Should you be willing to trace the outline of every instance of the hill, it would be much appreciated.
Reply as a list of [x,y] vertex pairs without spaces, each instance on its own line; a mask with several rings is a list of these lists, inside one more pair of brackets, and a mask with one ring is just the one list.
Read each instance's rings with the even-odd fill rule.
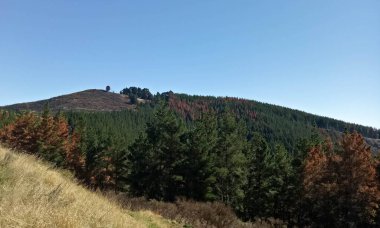
[[[239,98],[194,96],[168,92],[148,98],[149,102],[138,103],[133,109],[109,112],[68,110],[58,115],[45,111],[41,114],[33,112],[18,113],[5,111],[0,111],[0,141],[9,147],[34,154],[58,166],[72,171],[77,179],[90,188],[121,193],[116,200],[128,210],[135,210],[129,202],[136,202],[138,209],[146,209],[185,224],[183,220],[178,220],[178,210],[190,221],[202,221],[199,217],[212,218],[210,211],[224,218],[219,212],[227,212],[235,222],[237,217],[243,221],[273,218],[290,226],[297,225],[317,224],[327,220],[312,217],[316,211],[321,211],[317,202],[323,202],[329,207],[326,219],[337,224],[352,222],[346,219],[336,220],[340,213],[349,216],[344,204],[357,196],[357,189],[374,189],[365,193],[363,208],[357,209],[357,205],[351,204],[356,217],[352,219],[353,224],[375,224],[375,210],[380,216],[380,209],[366,207],[379,204],[376,170],[380,170],[364,140],[363,136],[378,146],[379,130],[287,108]],[[143,99],[142,89],[135,88],[124,90],[131,99]],[[340,186],[330,195],[331,190],[318,185],[320,178]],[[49,200],[49,194],[62,191],[59,184],[37,199]],[[145,200],[128,200],[141,197],[161,201],[157,204],[151,201],[143,207]],[[339,180],[354,179],[358,181],[348,182],[349,186]],[[189,199],[190,203],[181,204],[177,199]],[[336,202],[334,196],[349,197]],[[215,204],[211,205],[209,201],[221,202],[221,207]],[[347,195],[342,193],[347,189],[354,189]],[[327,194],[322,200],[319,193]],[[162,201],[176,204],[163,205]],[[314,175],[319,170],[324,170],[319,175]],[[8,173],[22,173],[15,170]],[[363,217],[361,211],[369,214]],[[21,170],[30,170],[26,166]],[[362,174],[356,176],[356,170]]]
[[[248,133],[259,132],[271,143],[282,143],[290,152],[295,151],[299,140],[303,138],[309,138],[317,127],[321,133],[338,139],[343,131],[356,131],[364,136],[376,153],[380,147],[380,130],[370,127],[349,123],[331,118],[316,115],[293,109],[251,100],[227,97],[197,96],[167,92],[152,97],[152,102],[145,102],[138,91],[146,90],[150,93],[148,89],[142,90],[136,87],[123,89],[124,94],[119,94],[93,89],[34,102],[24,103],[0,107],[0,109],[17,110],[30,110],[39,112],[43,110],[46,104],[49,104],[49,108],[54,111],[63,111],[67,113],[70,123],[75,126],[79,122],[85,122],[86,127],[96,135],[106,135],[120,145],[129,145],[144,128],[146,123],[152,116],[158,100],[166,100],[170,107],[189,124],[199,117],[202,113],[212,111],[220,114],[226,110],[234,112],[236,116],[247,125]],[[138,105],[132,104],[130,97],[137,95]]]
[[50,109],[54,111],[66,111],[70,110],[85,111],[117,111],[134,108],[135,106],[131,104],[128,96],[105,91],[103,90],[91,89],[88,90],[60,96],[44,100],[33,102],[23,103],[17,104],[1,107],[1,108],[19,111],[25,110],[42,111],[48,103]]
[[211,111],[219,113],[228,110],[234,112],[237,117],[246,124],[249,132],[258,132],[264,136],[269,142],[279,142],[285,145],[288,150],[293,151],[297,148],[297,141],[303,138],[309,138],[314,132],[316,128],[320,134],[329,135],[334,141],[338,141],[343,132],[348,131],[357,131],[365,137],[367,142],[372,146],[374,153],[380,149],[380,130],[374,128],[346,122],[332,118],[320,116],[289,108],[246,99],[226,97],[198,96],[182,94],[167,93],[169,106],[173,109],[177,111],[181,116],[189,121],[195,119],[204,112]]
[[1,147],[0,149],[0,227],[178,227],[180,226],[149,211],[135,212],[123,209],[98,194],[85,189],[74,182],[69,173],[58,170],[28,155],[15,153]]

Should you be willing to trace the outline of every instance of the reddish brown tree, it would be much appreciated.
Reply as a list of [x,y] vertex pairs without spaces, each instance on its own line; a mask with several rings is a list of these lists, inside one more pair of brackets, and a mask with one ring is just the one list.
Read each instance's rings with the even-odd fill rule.
[[15,120],[10,124],[1,129],[0,134],[0,140],[7,145],[12,148],[19,150],[28,151],[26,152],[32,153],[36,152],[38,149],[37,141],[38,143],[38,133],[37,133],[40,122],[39,118],[36,114],[32,113],[24,113],[17,116]]
[[85,176],[84,172],[85,166],[85,157],[83,154],[80,146],[81,142],[81,138],[79,133],[75,132],[73,132],[68,141],[67,149],[65,151],[65,166],[70,169],[74,171],[76,175],[80,178],[84,178]]
[[376,172],[374,160],[369,147],[359,133],[353,133],[344,135],[339,148],[334,152],[326,147],[316,147],[311,150],[305,164],[303,186],[304,184],[305,201],[309,203],[311,211],[309,215],[312,223],[331,226],[368,225],[374,222],[380,198],[380,194],[376,177]]
[[40,116],[34,113],[20,113],[15,120],[0,130],[0,141],[12,148],[34,154],[36,154],[44,159],[74,171],[77,176],[81,177],[85,176],[83,172],[85,165],[85,158],[80,147],[80,134],[76,132],[70,132],[70,128],[66,119],[60,115],[53,117],[47,110]]

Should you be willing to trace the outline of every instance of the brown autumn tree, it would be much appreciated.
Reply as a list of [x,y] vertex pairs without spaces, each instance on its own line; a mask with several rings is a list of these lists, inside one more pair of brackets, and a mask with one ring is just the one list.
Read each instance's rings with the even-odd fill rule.
[[88,168],[87,172],[88,184],[91,188],[96,189],[98,188],[102,190],[109,189],[115,189],[115,182],[116,168],[115,163],[116,161],[112,158],[111,154],[113,150],[109,147],[104,147],[96,153],[92,160],[91,164],[88,164]]
[[55,145],[60,148],[60,152],[63,158],[63,162],[62,166],[70,170],[74,171],[77,177],[84,177],[85,157],[82,152],[81,145],[81,138],[79,132],[74,131],[70,130],[70,127],[65,117],[61,115],[56,115],[54,118],[54,124],[53,128],[55,133],[54,138],[56,138]]
[[14,121],[4,127],[0,131],[0,141],[12,148],[30,153],[35,154],[42,158],[59,166],[67,168],[75,172],[77,177],[84,177],[85,158],[80,147],[80,134],[74,131],[70,132],[70,128],[66,119],[61,115],[52,116],[46,109],[41,116],[31,112],[19,114]]
[[50,161],[60,166],[64,163],[64,158],[66,147],[65,148],[68,135],[68,129],[64,129],[65,131],[63,134],[59,125],[58,118],[51,115],[47,109],[46,109],[40,118],[41,120],[39,125],[37,129],[38,141],[38,149],[37,154],[46,160]]
[[80,147],[81,143],[81,137],[79,133],[77,132],[73,132],[70,137],[67,143],[67,147],[65,151],[65,166],[74,172],[78,178],[82,179],[85,178],[85,165],[86,161],[85,156],[82,152],[82,148]]
[[377,181],[375,165],[370,148],[365,142],[363,137],[359,134],[355,132],[350,134],[345,134],[342,139],[339,148],[334,152],[327,147],[316,147],[311,150],[305,162],[304,175],[304,196],[305,200],[309,205],[310,210],[308,215],[311,224],[316,224],[335,227],[356,225],[362,226],[373,224],[380,198],[380,194]]
[[31,153],[35,153],[38,149],[38,143],[37,145],[38,137],[38,128],[40,124],[40,119],[36,114],[28,112],[30,113],[23,113],[17,116],[15,120],[10,124],[3,127],[0,132],[0,140],[7,145],[12,148],[19,150],[25,151]]

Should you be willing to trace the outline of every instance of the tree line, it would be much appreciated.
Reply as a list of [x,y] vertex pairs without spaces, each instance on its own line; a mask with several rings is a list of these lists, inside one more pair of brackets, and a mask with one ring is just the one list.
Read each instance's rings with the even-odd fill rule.
[[127,87],[120,91],[120,94],[126,95],[130,98],[130,102],[133,104],[137,104],[137,99],[152,100],[154,97],[152,93],[146,88],[143,89],[139,87]]
[[161,103],[150,116],[145,128],[137,132],[134,141],[127,147],[115,142],[113,138],[104,134],[98,135],[97,129],[87,129],[84,119],[71,124],[62,113],[52,114],[47,110],[40,115],[30,112],[15,114],[4,112],[0,115],[1,130],[0,137],[1,142],[13,148],[34,154],[61,167],[71,170],[82,183],[93,189],[109,190],[126,193],[131,196],[172,202],[179,198],[184,198],[203,202],[212,201],[219,201],[231,207],[242,220],[250,220],[272,218],[280,219],[289,225],[306,226],[320,225],[331,226],[366,226],[379,224],[379,164],[361,135],[355,132],[347,132],[339,142],[334,142],[323,136],[315,129],[311,136],[298,141],[294,151],[288,151],[282,143],[270,144],[259,132],[250,132],[245,122],[237,119],[233,111],[226,109],[219,113],[211,111],[203,112],[190,126],[165,104]]

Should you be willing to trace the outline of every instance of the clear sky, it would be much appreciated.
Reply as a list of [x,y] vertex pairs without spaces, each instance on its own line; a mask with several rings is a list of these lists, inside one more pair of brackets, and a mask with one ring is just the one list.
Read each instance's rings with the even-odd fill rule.
[[228,0],[151,0],[121,1],[89,0],[44,0],[0,0],[0,105],[31,101],[91,88],[104,88],[109,84],[116,92],[126,86],[148,87],[153,91],[165,92],[169,90],[192,94],[241,97],[294,108],[321,115],[380,128],[380,0],[316,0],[312,1],[298,0]]

